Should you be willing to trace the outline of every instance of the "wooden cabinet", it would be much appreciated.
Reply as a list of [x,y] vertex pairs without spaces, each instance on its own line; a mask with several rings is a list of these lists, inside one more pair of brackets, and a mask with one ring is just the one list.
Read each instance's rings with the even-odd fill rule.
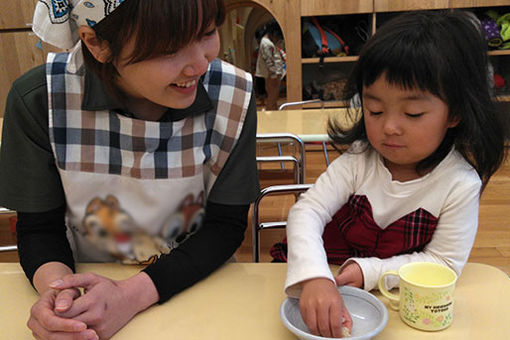
[[369,13],[373,11],[373,0],[301,0],[301,16],[308,16],[329,15],[344,14],[365,13]]
[[39,65],[43,62],[43,54],[42,50],[39,46],[37,37],[32,33],[31,28],[32,18],[35,6],[35,0],[0,0],[0,71],[2,75],[0,78],[0,118],[4,113],[6,96],[14,80],[34,66]]
[[[300,3],[301,9],[301,20],[314,16],[320,19],[335,15],[339,21],[357,16],[369,22],[368,29],[370,34],[374,33],[380,24],[400,12],[419,10],[433,10],[453,8],[463,8],[479,13],[485,9],[492,9],[501,10],[501,14],[510,12],[510,0],[432,0],[428,1],[416,0],[294,0],[295,4]],[[287,64],[289,74],[295,72],[302,75],[293,82],[293,89],[287,91],[287,101],[303,101],[302,89],[310,80],[316,78],[319,82],[335,72],[342,72],[347,75],[358,57],[355,53],[347,56],[335,57],[326,57],[323,61],[323,66],[319,67],[321,60],[317,58],[302,58],[301,44],[294,44],[295,49],[287,48],[287,55],[290,60],[294,60],[295,64]],[[510,50],[494,50],[489,52],[490,59],[495,66],[504,69],[507,82],[506,88],[500,96],[501,100],[510,100]],[[288,27],[294,32],[289,34],[301,42],[301,27]],[[339,106],[341,102],[330,102],[325,106]],[[291,58],[296,54],[300,58]],[[341,38],[343,32],[338,32]]]
[[390,12],[403,11],[422,10],[441,9],[448,8],[449,4],[449,0],[429,0],[425,1],[421,0],[374,0],[374,12]]
[[34,10],[35,6],[35,0],[0,0],[0,30],[13,29],[30,29],[31,24]]
[[0,0],[0,71],[2,75],[0,78],[0,117],[3,117],[4,113],[6,97],[12,85],[13,81],[32,68],[44,63],[49,52],[59,51],[58,49],[46,43],[42,43],[38,37],[32,32],[31,25],[34,11],[37,0]]

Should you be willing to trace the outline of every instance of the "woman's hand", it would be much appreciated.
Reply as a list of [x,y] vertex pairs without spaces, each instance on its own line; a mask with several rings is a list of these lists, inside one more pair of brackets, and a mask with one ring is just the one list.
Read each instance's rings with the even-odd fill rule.
[[336,284],[340,286],[341,285],[346,285],[355,287],[362,288],[364,284],[364,279],[362,271],[360,266],[354,261],[350,261],[347,265],[343,267],[341,272],[335,277]]
[[39,299],[32,307],[27,325],[36,339],[41,340],[59,339],[64,340],[97,340],[98,337],[95,331],[91,329],[87,329],[87,325],[81,321],[64,318],[58,316],[56,310],[65,311],[72,305],[74,299],[80,296],[79,290],[75,289],[55,290],[49,289],[42,293]]
[[335,284],[331,280],[324,278],[318,278],[305,281],[302,284],[303,288],[300,299],[300,310],[304,321],[312,334],[319,335],[325,337],[332,337],[339,338],[343,337],[343,327],[348,328],[349,332],[352,330],[352,319]]
[[68,275],[50,285],[53,289],[83,288],[85,293],[74,301],[71,307],[65,311],[57,313],[61,317],[83,322],[97,333],[100,339],[108,339],[132,319],[138,313],[158,301],[158,295],[152,280],[143,272],[127,280],[116,281],[93,273]]

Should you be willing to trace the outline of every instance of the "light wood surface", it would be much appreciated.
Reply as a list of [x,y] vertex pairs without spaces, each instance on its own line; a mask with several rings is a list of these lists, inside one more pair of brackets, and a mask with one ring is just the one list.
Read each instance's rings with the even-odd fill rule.
[[11,87],[13,82],[20,76],[32,68],[39,65],[43,64],[44,58],[42,49],[36,46],[39,40],[34,34],[29,31],[23,31],[19,32],[0,32],[0,71],[2,75],[0,78],[0,116],[4,116],[5,103],[8,92]]
[[29,28],[32,22],[33,15],[36,1],[32,0],[0,0],[0,29],[24,29]]
[[430,0],[426,1],[420,0],[374,0],[374,8],[375,12],[382,12],[405,11],[419,10],[438,9],[444,9],[448,8],[449,0]]
[[327,12],[327,15],[347,14],[358,13],[369,13],[373,11],[373,0],[338,0],[334,1],[328,0],[301,0],[301,16],[310,16],[323,15]]
[[266,133],[292,133],[300,137],[305,141],[323,141],[328,140],[327,133],[327,123],[329,118],[335,119],[344,124],[348,124],[346,110],[342,108],[335,109],[320,109],[298,110],[266,111],[258,111],[257,133],[261,134]]
[[480,7],[503,6],[510,6],[510,0],[450,0],[448,5],[452,8],[461,8]]
[[[285,298],[283,288],[286,272],[286,264],[253,264],[229,263],[204,280],[161,305],[155,306],[138,315],[111,339],[133,340],[146,339],[157,340],[177,339],[181,340],[194,339],[239,339],[290,340],[295,338],[280,321],[279,308]],[[447,330],[431,333],[416,330],[406,325],[401,321],[397,312],[388,308],[389,318],[386,328],[373,339],[380,340],[412,339],[416,340],[436,338],[443,339],[504,339],[510,332],[510,279],[498,269],[487,265],[470,263],[465,268],[457,283],[455,291],[455,314],[453,323]],[[0,263],[0,335],[0,339],[32,340],[32,336],[26,325],[30,307],[37,300],[37,295],[26,279],[18,263]],[[116,279],[126,278],[138,272],[140,267],[115,264],[80,264],[76,267],[79,272],[92,271]],[[387,305],[387,300],[374,291],[377,297]]]

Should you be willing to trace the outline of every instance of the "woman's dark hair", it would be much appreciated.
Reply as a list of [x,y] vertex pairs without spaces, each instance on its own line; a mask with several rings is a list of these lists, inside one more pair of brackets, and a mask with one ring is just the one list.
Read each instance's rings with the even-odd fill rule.
[[126,0],[117,9],[93,27],[99,40],[108,42],[111,54],[108,63],[101,63],[95,59],[83,43],[84,61],[87,67],[98,75],[108,89],[117,99],[122,98],[123,94],[116,84],[117,72],[112,62],[117,60],[126,44],[131,38],[136,37],[133,51],[128,63],[133,63],[152,58],[173,53],[184,47],[193,41],[201,39],[213,23],[217,26],[221,25],[225,18],[225,8],[222,0]]
[[458,120],[459,124],[455,127],[448,129],[445,138],[434,153],[417,164],[418,174],[432,169],[440,163],[454,146],[476,170],[485,186],[494,172],[498,169],[504,158],[504,132],[490,92],[486,41],[478,21],[471,13],[462,11],[440,11],[436,12],[410,12],[399,16],[382,25],[362,49],[358,60],[346,84],[344,98],[350,100],[359,101],[357,107],[348,109],[348,116],[354,125],[349,129],[345,129],[337,121],[329,120],[328,133],[334,142],[340,144],[349,144],[357,140],[365,141],[367,147],[371,147],[368,142],[363,117],[363,88],[372,85],[383,74],[389,83],[409,90],[416,89],[429,92],[444,101],[448,107],[450,121]]

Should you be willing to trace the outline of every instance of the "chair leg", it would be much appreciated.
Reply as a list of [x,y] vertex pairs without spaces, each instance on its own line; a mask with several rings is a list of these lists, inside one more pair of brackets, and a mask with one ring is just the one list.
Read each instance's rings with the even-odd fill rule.
[[328,155],[326,142],[322,142],[323,150],[326,163],[327,166],[331,165],[330,164],[329,157]]
[[[278,142],[277,145],[278,151],[278,155],[281,156],[282,156],[282,150],[280,142]],[[285,170],[285,167],[284,162],[281,162],[281,169],[284,170]]]

